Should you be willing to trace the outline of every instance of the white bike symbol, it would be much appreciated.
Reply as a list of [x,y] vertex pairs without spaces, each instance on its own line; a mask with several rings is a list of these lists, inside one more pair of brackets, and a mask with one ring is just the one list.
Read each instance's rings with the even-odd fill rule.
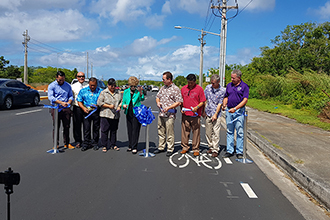
[[[222,164],[218,157],[217,157],[210,159],[206,153],[202,153],[198,156],[196,157],[192,157],[189,153],[183,154],[176,152],[169,158],[169,161],[174,167],[183,168],[189,165],[190,159],[196,163],[199,167],[202,164],[206,167],[210,169],[220,169],[222,165]],[[207,164],[210,163],[212,164]]]

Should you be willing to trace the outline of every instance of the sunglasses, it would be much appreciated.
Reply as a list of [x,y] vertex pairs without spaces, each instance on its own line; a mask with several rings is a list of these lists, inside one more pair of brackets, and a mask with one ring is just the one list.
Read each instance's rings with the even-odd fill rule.
[[76,76],[79,78],[85,78],[85,76]]

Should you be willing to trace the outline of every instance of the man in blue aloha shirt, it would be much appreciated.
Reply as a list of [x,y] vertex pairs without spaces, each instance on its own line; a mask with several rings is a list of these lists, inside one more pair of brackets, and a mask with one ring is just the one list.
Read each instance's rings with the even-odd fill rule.
[[221,120],[220,115],[221,117],[221,106],[224,98],[225,92],[225,88],[221,87],[219,83],[220,81],[220,76],[216,74],[212,75],[210,80],[211,84],[206,86],[204,93],[207,100],[206,107],[204,108],[205,112],[201,115],[205,118],[205,131],[206,139],[208,143],[209,151],[208,149],[208,154],[212,154],[212,157],[217,157],[219,153],[220,130],[221,124],[220,125]]
[[[81,150],[84,151],[88,149],[93,147],[94,150],[98,150],[99,133],[100,125],[99,109],[97,107],[97,101],[100,94],[102,90],[97,85],[97,79],[92,76],[89,80],[89,86],[81,89],[77,97],[77,101],[80,108],[83,110],[85,119],[84,120],[83,125],[84,139]],[[91,128],[93,122],[93,139],[91,139]]]

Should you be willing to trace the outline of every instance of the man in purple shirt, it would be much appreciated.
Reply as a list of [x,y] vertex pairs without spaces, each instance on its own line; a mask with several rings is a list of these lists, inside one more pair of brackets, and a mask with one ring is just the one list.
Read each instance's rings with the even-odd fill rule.
[[243,152],[244,120],[244,116],[245,106],[248,100],[249,93],[249,89],[248,85],[241,80],[242,74],[240,70],[233,70],[231,74],[231,80],[232,82],[227,85],[226,90],[225,97],[223,101],[223,111],[227,107],[226,113],[227,135],[227,151],[224,157],[230,157],[234,155],[234,130],[236,129],[237,136],[236,147],[236,155],[238,159],[243,159]]
[[205,111],[201,114],[205,119],[205,134],[209,149],[207,152],[208,154],[212,154],[212,157],[217,157],[219,152],[220,131],[221,123],[220,125],[221,119],[221,106],[224,98],[225,92],[225,88],[220,86],[219,81],[220,83],[220,77],[217,73],[211,76],[211,84],[206,86],[204,93],[207,100]]
[[[58,104],[59,108],[63,108],[58,114],[58,131],[60,126],[60,121],[62,121],[63,125],[63,131],[64,129],[63,136],[64,144],[64,148],[73,149],[75,148],[70,144],[69,134],[70,124],[71,111],[70,108],[69,108],[73,100],[73,96],[70,84],[66,82],[65,81],[65,73],[61,71],[58,71],[56,75],[56,80],[50,84],[49,83],[48,90],[48,98],[52,105],[53,104]],[[54,109],[51,109],[51,113],[53,120],[53,137],[54,135]],[[57,146],[59,141],[57,136]]]

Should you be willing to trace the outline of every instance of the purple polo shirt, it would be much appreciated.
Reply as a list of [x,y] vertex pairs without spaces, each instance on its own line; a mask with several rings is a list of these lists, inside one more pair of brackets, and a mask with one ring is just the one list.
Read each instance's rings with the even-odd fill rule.
[[239,85],[238,86],[234,86],[232,82],[227,84],[226,90],[225,97],[228,97],[227,107],[229,108],[233,108],[237,106],[241,101],[242,103],[243,98],[248,98],[249,96],[249,88],[247,84],[242,81],[241,81]]

